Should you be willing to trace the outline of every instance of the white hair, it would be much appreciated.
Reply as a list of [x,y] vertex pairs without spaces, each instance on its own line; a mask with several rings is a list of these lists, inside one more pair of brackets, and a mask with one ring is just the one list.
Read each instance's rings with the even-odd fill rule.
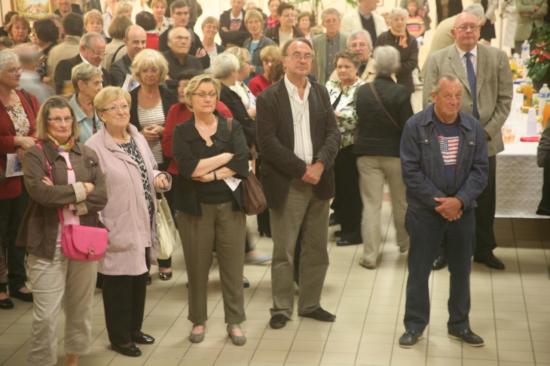
[[13,50],[9,49],[5,49],[0,51],[0,70],[2,70],[11,63],[19,63],[19,58],[18,56]]
[[391,10],[389,14],[390,19],[399,16],[407,18],[409,14],[408,15],[408,11],[403,8],[399,7],[396,7]]
[[362,29],[361,29],[350,34],[350,35],[347,40],[347,45],[349,48],[350,42],[361,36],[365,38],[368,46],[371,51],[373,50],[373,46],[372,39],[370,35],[366,30]]
[[376,74],[384,76],[389,76],[398,70],[400,66],[400,55],[398,50],[392,46],[379,46],[374,49],[373,58],[375,62]]
[[232,72],[238,71],[240,67],[238,58],[233,54],[227,52],[223,52],[212,60],[210,68],[211,73],[218,79],[224,79],[231,75]]

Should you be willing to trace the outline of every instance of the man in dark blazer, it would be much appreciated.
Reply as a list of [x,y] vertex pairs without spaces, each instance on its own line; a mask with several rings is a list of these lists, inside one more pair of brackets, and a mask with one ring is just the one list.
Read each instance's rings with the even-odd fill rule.
[[282,51],[286,73],[283,79],[263,92],[257,99],[257,130],[258,146],[263,159],[261,176],[270,211],[272,237],[273,241],[272,282],[273,307],[271,311],[270,326],[275,329],[284,327],[292,315],[294,300],[293,270],[294,266],[294,251],[298,236],[301,230],[300,287],[298,315],[332,323],[336,317],[320,307],[320,298],[328,265],[327,232],[330,200],[333,196],[335,187],[333,165],[339,148],[340,136],[327,90],[316,82],[310,82],[307,77],[311,70],[314,53],[311,43],[302,37],[286,43]]
[[[506,54],[502,51],[492,47],[477,43],[480,36],[479,18],[471,13],[463,12],[457,17],[452,31],[455,43],[430,55],[424,66],[424,78],[423,99],[425,107],[429,101],[429,94],[440,76],[446,74],[454,75],[459,79],[462,86],[462,111],[469,113],[479,120],[486,133],[488,148],[489,166],[488,185],[477,199],[476,218],[476,246],[474,254],[474,261],[486,264],[490,268],[502,270],[506,267],[492,252],[496,245],[493,226],[496,204],[496,155],[504,150],[501,129],[509,114],[513,95],[512,82],[512,76]],[[443,268],[446,264],[445,258],[439,257],[434,264],[434,269]]]
[[224,11],[220,16],[219,20],[220,26],[219,24],[220,29],[219,34],[222,41],[222,45],[227,48],[229,44],[242,47],[244,42],[250,35],[246,29],[245,24],[245,11],[243,10],[244,0],[231,0],[231,9]]
[[177,27],[165,32],[170,34],[168,36],[169,42],[168,40],[169,50],[163,53],[169,65],[169,78],[175,81],[183,70],[203,70],[203,65],[199,59],[189,54],[190,44],[190,34],[186,27]]
[[91,32],[86,34],[80,39],[79,50],[79,54],[71,58],[60,61],[55,69],[54,76],[55,90],[58,95],[68,96],[74,92],[71,81],[71,72],[73,67],[83,62],[86,62],[98,68],[101,68],[103,75],[103,85],[106,86],[111,85],[111,81],[110,74],[103,68],[101,66],[105,53],[106,44],[103,36],[98,33]]
[[121,59],[112,64],[111,73],[112,85],[122,87],[128,75],[132,75],[130,68],[133,60],[138,53],[146,47],[146,33],[144,29],[137,25],[131,25],[126,31],[125,37],[124,41],[125,41],[127,52]]

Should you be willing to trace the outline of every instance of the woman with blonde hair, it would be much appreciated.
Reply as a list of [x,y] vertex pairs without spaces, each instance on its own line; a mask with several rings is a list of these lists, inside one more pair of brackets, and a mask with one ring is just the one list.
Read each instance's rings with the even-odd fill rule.
[[260,59],[260,54],[263,49],[271,45],[275,45],[274,41],[264,35],[264,21],[263,14],[257,10],[251,10],[246,13],[245,18],[245,25],[251,36],[244,41],[243,46],[249,52],[251,56],[249,60],[255,69],[253,70],[255,74],[260,74],[263,72],[262,68],[263,66]]
[[34,146],[26,152],[23,166],[25,186],[29,195],[29,203],[17,239],[17,245],[25,248],[29,255],[28,261],[29,275],[34,297],[32,330],[28,355],[28,364],[49,366],[57,364],[57,324],[62,307],[65,314],[65,328],[64,347],[66,365],[77,365],[79,356],[89,352],[92,344],[92,322],[93,296],[96,279],[97,262],[72,260],[64,255],[61,248],[61,225],[78,224],[97,227],[102,226],[97,215],[107,202],[107,189],[96,152],[78,142],[78,126],[74,113],[65,98],[55,96],[46,100],[38,112],[37,123],[38,146]]
[[102,219],[105,226],[109,231],[109,245],[104,257],[99,264],[98,272],[102,274],[102,293],[107,330],[112,349],[126,356],[137,357],[141,355],[141,351],[135,344],[151,344],[155,341],[153,337],[142,332],[148,272],[147,261],[154,261],[156,257],[157,242],[156,235],[156,191],[164,191],[170,189],[171,181],[169,174],[157,170],[157,164],[146,140],[130,122],[130,95],[121,88],[109,86],[101,90],[94,99],[94,104],[104,127],[88,140],[86,144],[97,152],[102,169],[105,174],[109,200],[102,212]]
[[6,31],[8,34],[9,38],[13,41],[14,45],[24,43],[29,41],[29,34],[31,30],[29,20],[28,22],[27,18],[21,15],[14,15],[10,20],[10,21],[6,26]]
[[89,32],[93,32],[103,34],[103,19],[102,15],[100,11],[95,9],[92,9],[84,14],[84,19],[83,17],[85,33]]

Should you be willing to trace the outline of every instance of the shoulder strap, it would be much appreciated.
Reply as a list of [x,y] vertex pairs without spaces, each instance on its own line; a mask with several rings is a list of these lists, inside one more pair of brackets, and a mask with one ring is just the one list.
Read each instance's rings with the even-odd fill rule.
[[390,120],[396,127],[396,128],[401,129],[401,127],[395,120],[388,111],[385,107],[378,94],[374,85],[374,82],[368,83],[368,84],[377,101],[386,115]]
[[227,123],[227,127],[230,133],[232,132],[232,122],[233,118],[228,118],[226,119]]
[[[44,156],[47,168],[48,174],[48,176],[52,182],[53,184],[54,180],[52,170],[52,165],[47,156],[44,150],[43,143],[42,141],[39,141],[36,145],[42,152]],[[62,226],[64,225],[64,219],[63,215],[62,210],[63,209],[59,208],[56,210],[59,218],[59,220]]]
[[119,46],[113,55],[111,61],[111,68],[112,66],[115,61],[116,57],[121,49],[126,46],[125,45],[124,43],[123,45]]

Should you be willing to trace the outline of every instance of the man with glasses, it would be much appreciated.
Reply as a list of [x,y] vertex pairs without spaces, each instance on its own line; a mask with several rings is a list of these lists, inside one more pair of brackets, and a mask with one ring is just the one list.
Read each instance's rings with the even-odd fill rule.
[[79,54],[71,58],[60,61],[55,69],[54,78],[55,88],[56,94],[66,96],[66,97],[72,94],[74,90],[71,80],[71,72],[74,67],[83,62],[87,63],[101,70],[102,74],[103,86],[107,86],[111,84],[111,78],[109,73],[101,66],[105,53],[106,44],[103,36],[98,33],[91,32],[86,34],[80,39],[79,50]]
[[203,65],[200,60],[189,53],[191,42],[191,35],[187,28],[181,27],[176,27],[166,31],[168,34],[168,51],[164,52],[164,55],[169,65],[169,78],[175,81],[181,73],[186,70],[197,70],[202,73]]
[[340,134],[337,128],[335,116],[326,89],[317,83],[309,81],[307,77],[311,70],[314,53],[311,43],[302,37],[287,42],[282,49],[285,77],[267,89],[257,98],[257,126],[258,146],[263,158],[261,177],[270,210],[271,230],[273,240],[272,281],[273,307],[271,311],[270,327],[276,329],[283,328],[291,318],[294,306],[294,288],[293,279],[295,246],[300,231],[301,237],[301,247],[299,275],[300,285],[298,304],[298,315],[332,323],[336,317],[321,307],[320,298],[328,265],[327,238],[329,203],[334,194],[334,177],[333,164],[340,145]]
[[[440,76],[444,74],[454,75],[459,79],[462,86],[462,111],[471,114],[478,120],[484,128],[488,145],[489,166],[488,185],[477,199],[476,218],[476,242],[474,254],[474,261],[484,264],[493,269],[502,270],[506,267],[493,253],[496,243],[493,229],[496,200],[496,154],[504,150],[501,129],[509,113],[513,96],[512,83],[512,76],[506,54],[502,51],[495,48],[478,43],[480,35],[479,19],[474,14],[462,12],[456,19],[452,33],[455,40],[454,44],[436,52],[429,57],[424,67],[424,80],[423,101],[425,106],[428,104],[431,90]],[[442,257],[438,258],[434,264],[435,269],[443,268],[447,263],[444,244]]]

